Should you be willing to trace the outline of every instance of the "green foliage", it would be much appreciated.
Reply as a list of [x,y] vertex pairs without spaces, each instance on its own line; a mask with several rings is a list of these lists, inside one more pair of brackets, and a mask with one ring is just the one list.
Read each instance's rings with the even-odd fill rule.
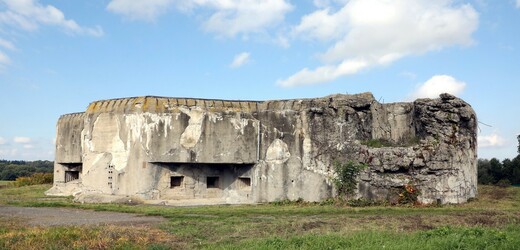
[[207,248],[226,249],[429,249],[517,249],[520,242],[520,227],[516,225],[501,230],[479,227],[442,227],[426,231],[410,232],[402,233],[387,231],[368,231],[356,232],[345,235],[334,233],[322,235],[309,234],[297,235],[287,238],[276,236],[265,239],[254,239],[241,242],[239,244],[211,245]]
[[361,142],[361,144],[365,145],[372,148],[376,148],[389,147],[393,146],[392,142],[389,141],[384,139],[373,139],[369,140]]
[[519,155],[512,159],[506,159],[501,162],[495,158],[490,159],[492,160],[484,159],[478,159],[478,184],[493,184],[499,186],[520,185],[520,134],[517,138],[519,143],[518,147],[518,151]]
[[53,174],[51,173],[35,173],[28,177],[17,177],[14,183],[14,186],[19,187],[33,185],[48,184],[52,184],[53,182]]
[[351,199],[347,201],[347,204],[352,207],[362,207],[377,206],[386,205],[381,202],[376,201],[368,199],[362,198],[358,199]]
[[520,133],[517,137],[518,143],[518,150],[517,151],[520,156]]
[[393,142],[389,140],[385,139],[371,139],[366,141],[362,141],[361,144],[372,148],[393,147],[407,147],[417,145],[420,143],[420,139],[417,137],[413,137],[411,138],[405,139],[399,142]]
[[285,199],[281,200],[272,202],[270,204],[277,206],[297,205],[308,203],[304,201],[303,198],[299,198],[296,200]]
[[50,161],[12,161],[0,160],[0,180],[9,180],[13,181],[19,177],[27,177],[35,173],[53,173],[53,167],[54,163]]
[[342,163],[337,160],[334,164],[334,169],[337,175],[333,178],[333,182],[337,190],[339,196],[342,198],[345,196],[352,196],[357,187],[357,178],[362,170],[367,167],[365,164],[357,163],[350,161],[346,163]]
[[492,160],[482,159],[478,159],[478,183],[483,184],[490,185],[488,184],[498,185],[498,181],[502,184],[507,184],[506,180],[511,184],[516,185],[520,184],[520,154],[512,160],[506,159],[501,162],[495,158],[490,159]]
[[297,206],[302,207],[323,206],[349,207],[361,207],[380,206],[389,205],[386,203],[363,198],[357,199],[351,199],[347,200],[342,198],[331,198],[318,202],[307,202],[300,198],[296,200],[283,199],[283,200],[268,203],[274,206]]
[[512,244],[518,244],[518,239],[514,239],[511,237],[517,237],[520,228],[517,226],[511,227],[501,230],[479,227],[456,227],[447,226],[423,232],[417,234],[420,241],[425,244],[433,248],[437,247],[447,249],[513,249],[517,248]]
[[496,186],[504,188],[511,186],[511,182],[507,179],[502,179],[496,183]]

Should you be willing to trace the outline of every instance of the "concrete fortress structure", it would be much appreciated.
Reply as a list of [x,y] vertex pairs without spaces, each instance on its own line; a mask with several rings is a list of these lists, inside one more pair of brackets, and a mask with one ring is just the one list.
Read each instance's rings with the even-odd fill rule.
[[[355,95],[333,95],[322,98],[267,101],[234,101],[155,97],[151,96],[97,101],[90,104],[86,112],[62,115],[57,124],[56,154],[53,187],[47,191],[47,195],[73,195],[83,201],[113,201],[129,199],[139,199],[147,202],[166,204],[199,203],[252,203],[302,199],[308,201],[320,201],[337,195],[332,180],[334,173],[333,162],[353,161],[368,164],[358,178],[356,197],[377,200],[391,200],[396,198],[405,185],[412,184],[421,191],[419,202],[463,203],[477,195],[476,115],[470,105],[452,95],[442,94],[438,99],[419,99],[411,103],[380,104],[369,92]],[[371,142],[386,142],[374,148]]]

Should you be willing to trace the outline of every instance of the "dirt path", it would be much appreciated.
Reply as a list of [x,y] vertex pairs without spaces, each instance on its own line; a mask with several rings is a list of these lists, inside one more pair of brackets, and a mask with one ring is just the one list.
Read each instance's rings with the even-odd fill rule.
[[11,218],[19,220],[31,226],[64,226],[87,225],[115,225],[138,226],[155,224],[166,221],[166,219],[161,217],[144,216],[142,215],[126,213],[108,212],[100,212],[96,211],[67,208],[44,208],[22,207],[0,206],[0,218]]

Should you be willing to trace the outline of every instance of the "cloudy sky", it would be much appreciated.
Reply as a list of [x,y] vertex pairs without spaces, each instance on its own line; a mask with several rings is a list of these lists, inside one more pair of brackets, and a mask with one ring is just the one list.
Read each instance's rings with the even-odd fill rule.
[[443,92],[449,92],[463,98],[475,108],[480,122],[479,157],[510,158],[516,156],[516,136],[520,131],[520,0],[290,0],[12,0],[0,0],[0,159],[53,159],[55,124],[61,114],[84,111],[89,103],[95,100],[134,96],[153,95],[157,96],[263,100],[267,99],[320,97],[335,93],[357,93],[369,91],[381,102],[400,102],[422,97],[434,97]]

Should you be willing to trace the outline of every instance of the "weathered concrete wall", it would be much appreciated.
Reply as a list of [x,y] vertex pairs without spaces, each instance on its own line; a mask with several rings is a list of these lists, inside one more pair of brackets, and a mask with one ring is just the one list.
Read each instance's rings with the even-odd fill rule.
[[80,177],[82,158],[82,147],[81,134],[84,127],[85,113],[64,114],[60,118],[56,128],[57,132],[56,143],[56,147],[54,167],[54,188],[48,192],[50,193],[57,192],[57,194],[65,194],[70,195],[81,191],[80,179],[66,183],[66,176],[69,171],[73,171],[78,173],[78,177]]
[[84,127],[85,113],[76,113],[61,116],[59,121],[57,125],[57,134],[59,135],[56,139],[56,148],[55,161],[59,163],[82,163],[82,157],[81,133]]
[[[197,165],[185,164],[172,164],[158,163],[161,170],[159,177],[155,179],[157,182],[156,188],[157,190],[154,199],[171,200],[184,200],[188,199],[213,200],[222,202],[222,198],[225,197],[225,201],[231,203],[249,203],[253,202],[251,179],[251,171],[252,165],[204,164]],[[214,186],[210,188],[206,187],[207,178],[218,178],[214,182]],[[178,184],[178,186],[172,184],[171,178],[179,177],[183,179]]]
[[[355,95],[336,95],[323,98],[258,102],[142,97],[93,102],[84,114],[75,117],[63,116],[58,122],[56,162],[65,163],[82,163],[82,170],[74,190],[79,190],[84,194],[106,194],[136,196],[148,200],[214,199],[229,203],[265,202],[286,199],[322,200],[336,195],[330,178],[334,175],[332,162],[352,160],[365,163],[369,166],[360,177],[358,196],[376,199],[392,199],[398,189],[411,182],[422,190],[421,201],[430,203],[439,200],[445,203],[460,203],[476,195],[476,117],[470,106],[461,100],[445,94],[439,99],[424,99],[409,103],[380,104],[368,93]],[[373,139],[391,142],[391,147],[371,148],[362,143]],[[219,189],[210,189],[205,186],[207,176],[220,175]],[[71,187],[57,183],[48,194],[71,194]],[[182,187],[172,187],[171,176],[184,175]],[[244,178],[250,178],[250,187],[242,189]],[[61,165],[57,165],[55,175],[60,175]]]

